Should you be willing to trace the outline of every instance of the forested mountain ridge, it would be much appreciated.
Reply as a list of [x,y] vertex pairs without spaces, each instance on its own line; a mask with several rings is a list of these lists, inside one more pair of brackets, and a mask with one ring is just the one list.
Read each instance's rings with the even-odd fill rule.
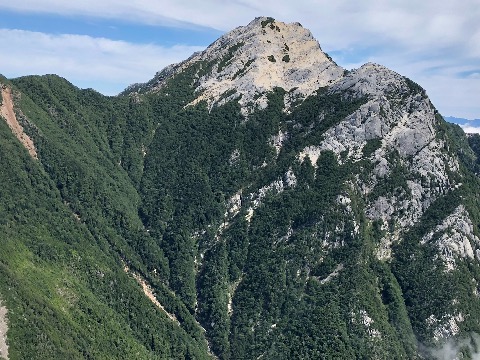
[[270,18],[257,18],[246,26],[235,29],[184,62],[165,68],[146,84],[134,84],[117,97],[106,97],[92,90],[81,90],[56,75],[30,76],[9,80],[2,77],[2,116],[7,120],[7,105],[11,103],[16,122],[0,122],[1,200],[0,305],[7,309],[8,358],[219,358],[223,359],[362,358],[438,358],[446,348],[460,358],[471,359],[477,348],[476,333],[480,333],[480,273],[478,136],[466,137],[459,127],[446,123],[418,84],[382,66],[370,63],[349,72],[336,65],[301,24],[285,24]]

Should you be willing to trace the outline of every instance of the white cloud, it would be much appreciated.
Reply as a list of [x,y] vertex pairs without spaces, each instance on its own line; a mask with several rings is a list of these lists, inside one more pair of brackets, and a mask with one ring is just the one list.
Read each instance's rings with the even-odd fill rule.
[[[74,16],[78,15],[120,19],[126,21],[141,23],[183,27],[205,26],[226,31],[247,23],[257,16],[271,16],[286,22],[299,21],[315,35],[325,51],[339,53],[339,59],[333,58],[343,66],[358,66],[368,61],[381,63],[411,78],[427,89],[435,104],[443,114],[464,117],[480,117],[478,98],[480,91],[477,78],[462,79],[459,73],[462,67],[466,71],[476,71],[480,62],[480,7],[477,0],[464,0],[457,2],[446,0],[413,0],[391,1],[367,0],[362,1],[340,0],[335,1],[319,0],[264,0],[260,2],[251,0],[158,0],[154,2],[147,0],[91,0],[75,1],[53,0],[30,0],[14,1],[0,0],[0,8],[23,12],[45,12]],[[145,77],[134,79],[134,74],[141,74],[134,55],[145,58],[151,73],[160,70],[166,63],[180,60],[174,56],[165,61],[161,55],[156,65],[152,58],[156,52],[172,54],[171,49],[135,47],[132,55],[126,50],[128,44],[124,44],[125,60],[114,59],[115,52],[96,54],[92,48],[88,49],[90,55],[96,58],[99,62],[90,62],[79,54],[70,56],[70,71],[74,71],[80,58],[93,66],[89,74],[96,68],[116,76],[130,74],[129,81],[144,81]],[[68,61],[57,61],[52,54],[49,58],[63,68],[68,65]],[[23,69],[22,74],[29,73],[28,63]],[[5,59],[3,53],[0,62],[0,72]],[[184,59],[191,54],[185,49]],[[179,50],[175,53],[180,56],[183,52]],[[131,65],[135,66],[133,70],[127,67]]]
[[201,1],[175,0],[158,0],[154,2],[147,0],[89,0],[77,1],[51,0],[24,0],[15,2],[4,0],[0,0],[0,8],[18,11],[44,12],[66,15],[83,15],[155,24],[185,26],[186,23],[210,27],[226,31],[249,22],[254,16],[272,16],[284,21],[300,21],[315,33],[329,47],[347,47],[360,41],[373,44],[383,41],[394,41],[413,46],[422,46],[426,44],[440,46],[470,42],[474,49],[480,49],[480,43],[474,41],[477,34],[480,11],[477,0],[464,0],[460,2],[427,0],[420,2],[415,0],[391,1],[365,0],[361,2],[353,2],[349,0],[338,0],[334,2],[325,0],[299,0],[295,1],[265,0],[260,2],[251,0],[207,0]]
[[[152,78],[156,72],[169,64],[183,60],[190,56],[194,52],[204,48],[193,46],[174,46],[169,48],[152,45],[141,45],[120,41],[76,35],[53,35],[29,31],[0,29],[0,47],[2,51],[0,58],[0,72],[10,78],[24,75],[53,73],[65,77],[76,85],[87,87],[93,87],[97,90],[109,94],[116,94],[132,83],[146,81]],[[103,88],[93,86],[88,84],[97,84]]]
[[480,135],[480,127],[476,127],[468,125],[460,125],[462,129],[463,129],[465,133],[479,133]]

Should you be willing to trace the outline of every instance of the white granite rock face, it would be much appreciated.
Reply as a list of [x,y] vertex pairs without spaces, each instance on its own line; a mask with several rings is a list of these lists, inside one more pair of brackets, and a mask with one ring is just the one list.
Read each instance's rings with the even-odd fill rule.
[[351,92],[352,96],[357,97],[368,95],[374,97],[382,97],[386,94],[391,93],[404,93],[408,92],[404,79],[401,75],[381,65],[373,63],[368,63],[357,69],[353,70],[345,77],[332,86],[330,90],[332,92],[343,91],[347,90]]
[[[391,244],[399,239],[402,233],[418,221],[423,213],[438,196],[446,193],[456,186],[449,178],[448,171],[457,171],[459,167],[458,161],[443,151],[444,141],[438,138],[435,129],[436,121],[434,109],[427,97],[420,93],[413,93],[404,77],[380,65],[369,63],[351,72],[330,87],[329,92],[334,93],[339,92],[355,98],[366,96],[369,100],[357,110],[335,126],[326,131],[324,139],[319,145],[305,147],[297,156],[301,162],[307,155],[314,165],[321,152],[329,150],[335,153],[339,162],[363,160],[365,156],[363,150],[368,141],[375,139],[380,140],[380,147],[368,156],[374,168],[368,181],[358,178],[354,187],[367,198],[381,181],[390,177],[394,167],[402,166],[404,173],[414,175],[406,183],[406,187],[397,191],[374,198],[367,204],[366,215],[372,220],[381,220],[383,229],[387,231],[386,236],[382,239],[377,255],[381,260],[391,257]],[[393,220],[394,230],[389,225]]]
[[427,234],[422,239],[422,243],[427,243],[432,241],[436,237],[435,243],[440,250],[440,255],[445,264],[446,270],[449,271],[455,269],[455,258],[465,258],[474,259],[476,254],[480,253],[480,239],[473,233],[473,224],[467,211],[463,205],[459,205],[453,213],[443,220],[442,224],[440,224],[433,230]]
[[324,141],[317,147],[321,150],[331,150],[338,155],[344,151],[348,151],[348,159],[360,160],[362,156],[362,150],[367,140],[382,139],[382,149],[391,150],[395,148],[402,157],[414,156],[435,138],[434,126],[435,118],[433,109],[428,99],[418,95],[412,96],[404,78],[398,74],[382,66],[374,64],[366,64],[359,69],[355,70],[332,86],[329,91],[334,93],[348,91],[352,97],[367,96],[370,100],[338,125],[333,127],[326,132]]
[[246,26],[237,28],[222,36],[204,51],[197,53],[181,64],[171,66],[163,70],[152,90],[161,88],[168,78],[197,62],[204,61],[217,61],[210,72],[197,80],[195,85],[198,96],[191,104],[195,104],[205,99],[210,107],[235,99],[241,104],[243,114],[247,114],[257,108],[264,108],[267,104],[266,92],[271,91],[278,86],[290,92],[290,97],[304,98],[319,88],[332,84],[343,76],[344,70],[333,62],[322,50],[318,42],[309,31],[297,23],[288,24],[263,17],[254,20]]

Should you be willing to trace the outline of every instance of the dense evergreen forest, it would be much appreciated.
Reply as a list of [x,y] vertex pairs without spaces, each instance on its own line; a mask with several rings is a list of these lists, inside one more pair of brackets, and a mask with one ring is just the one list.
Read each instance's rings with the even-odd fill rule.
[[[393,147],[387,149],[388,175],[371,180],[376,171],[375,156],[385,144],[386,135],[365,140],[357,157],[323,148],[315,161],[299,153],[332,137],[328,131],[369,105],[372,96],[322,87],[285,112],[289,91],[278,87],[267,93],[268,104],[245,117],[237,101],[228,101],[213,107],[204,101],[188,106],[197,97],[192,84],[201,76],[230,62],[239,47],[231,50],[230,58],[199,62],[169,77],[156,92],[135,86],[117,97],[106,97],[93,90],[81,90],[56,75],[0,79],[1,84],[12,89],[16,118],[35,145],[39,159],[32,158],[4,121],[0,121],[0,299],[8,310],[9,359],[380,359],[435,359],[446,344],[462,359],[472,359],[479,345],[475,334],[480,333],[479,258],[455,256],[455,269],[447,271],[437,243],[444,235],[438,226],[459,208],[468,213],[472,223],[471,236],[480,236],[479,136],[466,137],[459,127],[446,123],[437,112],[434,123],[435,140],[443,145],[438,151],[458,160],[458,169],[448,169],[448,189],[436,192],[412,226],[400,228],[404,209],[398,205],[389,223],[370,217],[369,206],[388,197],[408,201],[413,180],[437,189],[443,185],[434,177],[409,170],[415,161]],[[407,79],[402,80],[407,91],[386,93],[389,102],[414,114],[412,99],[424,99],[424,89]],[[385,260],[376,255],[383,241],[397,234],[400,240],[393,241],[391,258]],[[279,148],[271,140],[280,133],[288,135]],[[149,290],[157,302],[145,296]],[[458,328],[452,333],[452,318]],[[388,108],[380,109],[386,119]]]

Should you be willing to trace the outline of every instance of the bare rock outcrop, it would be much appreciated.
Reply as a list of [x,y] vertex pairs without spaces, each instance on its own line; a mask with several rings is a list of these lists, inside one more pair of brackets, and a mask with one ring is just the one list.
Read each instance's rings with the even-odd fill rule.
[[[391,244],[400,239],[401,234],[415,224],[434,200],[460,184],[454,184],[447,173],[459,170],[458,160],[442,150],[446,142],[437,136],[436,130],[438,122],[434,109],[424,91],[414,83],[400,75],[380,65],[369,63],[351,72],[330,87],[330,93],[347,93],[353,98],[367,97],[366,103],[342,121],[325,132],[324,141],[317,145],[305,147],[298,155],[300,160],[308,156],[314,165],[322,151],[330,150],[336,154],[339,162],[348,161],[359,161],[365,158],[364,149],[368,141],[375,140],[379,141],[379,147],[368,156],[373,168],[367,180],[358,178],[355,188],[367,198],[366,216],[372,220],[381,220],[383,229],[388,233],[382,240],[376,256],[383,259],[391,257]],[[402,175],[411,174],[403,187],[376,197],[373,193],[379,183],[395,176],[394,169],[402,168]]]
[[7,86],[0,84],[1,88],[2,102],[0,108],[0,114],[5,120],[13,133],[33,158],[37,159],[37,154],[35,146],[31,138],[25,133],[23,128],[17,119],[14,110],[14,106],[12,92],[11,88]]
[[246,26],[239,27],[219,38],[204,51],[195,54],[183,63],[168,67],[157,76],[157,81],[150,89],[154,91],[161,88],[169,77],[198,62],[216,62],[208,73],[198,78],[195,85],[197,96],[192,105],[204,100],[211,106],[224,103],[233,99],[237,99],[242,108],[242,113],[246,114],[258,107],[262,108],[267,106],[267,92],[279,87],[291,92],[291,95],[297,98],[304,98],[318,89],[336,82],[343,76],[344,70],[333,62],[322,50],[318,42],[309,31],[297,23],[288,24],[264,17],[259,17]]
[[0,358],[4,358],[8,360],[8,354],[7,333],[8,328],[7,319],[7,308],[4,306],[2,306],[2,302],[0,300]]
[[445,265],[447,271],[455,269],[455,262],[456,258],[467,258],[472,259],[480,257],[480,239],[474,234],[473,225],[469,214],[464,205],[459,205],[454,212],[444,219],[442,223],[438,225],[431,231],[422,238],[422,243],[434,241],[437,246],[440,250],[440,255]]

